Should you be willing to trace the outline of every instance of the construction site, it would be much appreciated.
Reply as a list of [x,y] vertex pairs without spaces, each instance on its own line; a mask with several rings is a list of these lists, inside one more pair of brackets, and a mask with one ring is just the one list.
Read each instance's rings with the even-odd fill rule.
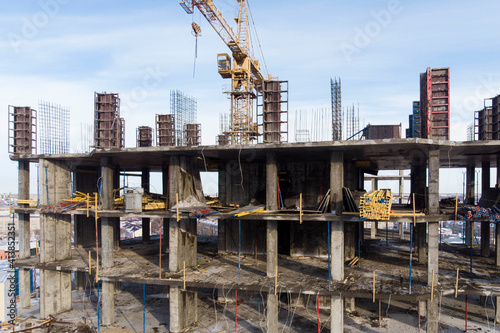
[[[330,79],[330,106],[311,115],[296,111],[292,127],[289,106],[289,81],[266,74],[251,51],[247,0],[238,0],[237,28],[232,28],[212,1],[181,0],[179,11],[202,16],[230,49],[217,55],[217,70],[222,78],[231,80],[226,93],[230,112],[209,123],[197,121],[198,99],[177,89],[170,90],[170,113],[143,115],[154,120],[155,126],[137,126],[134,144],[125,143],[126,122],[118,92],[94,92],[93,143],[77,154],[69,150],[69,109],[49,102],[40,102],[37,108],[9,105],[9,156],[18,166],[17,206],[9,197],[10,214],[15,221],[19,247],[15,260],[17,297],[4,296],[6,308],[12,298],[17,313],[0,324],[0,330],[15,332],[39,331],[74,332],[422,332],[495,331],[500,314],[500,205],[500,95],[485,99],[483,110],[469,110],[474,126],[470,141],[451,141],[450,67],[424,68],[413,76],[421,89],[408,102],[409,128],[400,124],[360,125],[359,107],[342,105],[342,78]],[[459,195],[440,194],[440,170],[464,169],[464,191]],[[206,172],[217,177],[217,195],[208,195],[201,176]],[[210,145],[202,144],[202,129],[219,126],[219,132]],[[34,247],[30,238],[33,216],[40,217],[40,238]],[[125,239],[122,232],[135,228],[128,220],[137,221],[139,233]],[[192,21],[193,36],[201,35],[201,27]],[[35,174],[37,193],[29,191]],[[137,179],[141,186],[129,186],[129,178]],[[381,187],[389,181],[397,191]]]

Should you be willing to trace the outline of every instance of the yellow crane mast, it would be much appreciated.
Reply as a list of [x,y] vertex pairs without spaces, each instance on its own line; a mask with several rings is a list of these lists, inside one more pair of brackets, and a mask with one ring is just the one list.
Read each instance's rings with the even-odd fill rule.
[[[257,97],[258,90],[264,79],[258,60],[252,58],[251,54],[247,4],[247,0],[236,0],[239,4],[239,15],[235,20],[237,24],[237,34],[235,34],[220,12],[211,0],[182,0],[180,4],[188,14],[193,14],[195,7],[199,10],[232,52],[232,58],[227,54],[217,54],[217,69],[222,78],[231,80],[231,90],[224,92],[230,95],[231,103],[231,118],[229,130],[226,134],[230,144],[248,144],[258,136],[257,124],[252,121],[253,102]],[[193,28],[197,34],[202,30],[193,22]]]

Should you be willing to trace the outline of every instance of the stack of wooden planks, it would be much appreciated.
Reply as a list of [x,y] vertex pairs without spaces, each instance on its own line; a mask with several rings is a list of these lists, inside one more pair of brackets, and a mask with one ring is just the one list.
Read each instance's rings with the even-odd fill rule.
[[382,190],[374,190],[370,191],[364,195],[360,199],[360,203],[359,207],[360,213],[360,218],[370,220],[389,220],[393,197],[393,193],[389,190],[386,189]]

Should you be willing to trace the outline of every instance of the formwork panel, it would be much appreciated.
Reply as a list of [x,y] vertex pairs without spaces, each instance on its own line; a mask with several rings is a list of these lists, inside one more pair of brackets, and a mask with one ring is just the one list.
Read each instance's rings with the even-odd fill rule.
[[147,126],[139,126],[137,129],[136,133],[137,143],[137,147],[150,147],[152,146],[153,138],[153,131],[151,127]]
[[125,135],[125,122],[123,118],[120,118],[120,102],[119,95],[114,93],[99,93],[95,92],[94,99],[95,106],[94,111],[94,145],[96,149],[115,148],[122,148],[126,145],[124,141]]

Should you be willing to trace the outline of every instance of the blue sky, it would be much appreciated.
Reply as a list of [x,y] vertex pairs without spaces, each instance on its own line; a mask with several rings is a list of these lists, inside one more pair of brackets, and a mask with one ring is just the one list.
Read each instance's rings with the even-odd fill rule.
[[[402,124],[406,129],[412,100],[419,99],[419,73],[430,67],[451,67],[452,140],[466,140],[466,126],[473,122],[473,112],[481,107],[484,99],[500,93],[500,70],[498,64],[500,23],[496,15],[500,10],[499,1],[428,0],[354,1],[300,1],[288,0],[262,1],[252,0],[250,6],[270,74],[289,81],[291,124],[295,110],[312,110],[330,107],[330,77],[342,77],[342,96],[344,105],[359,103],[361,122],[376,124]],[[176,1],[109,1],[41,0],[37,1],[0,1],[0,104],[4,109],[6,121],[8,105],[29,105],[36,108],[39,100],[47,100],[71,108],[71,145],[74,150],[80,147],[80,123],[91,123],[93,116],[93,91],[119,92],[122,102],[122,114],[126,119],[126,146],[135,146],[135,128],[140,125],[154,126],[154,114],[169,112],[169,90],[179,89],[198,99],[198,121],[202,123],[202,144],[213,144],[218,133],[218,114],[229,110],[229,102],[222,93],[222,85],[230,83],[220,78],[216,70],[216,54],[229,50],[200,14],[187,15]],[[9,161],[7,150],[7,124],[4,120],[0,129],[0,153],[4,162],[0,179],[3,192],[17,191],[16,163]],[[237,2],[233,0],[213,0],[231,25],[237,10]],[[193,76],[194,41],[190,25],[193,19],[202,27],[202,35],[198,40],[198,54],[195,79]],[[447,175],[442,183],[445,191],[461,191],[461,172],[459,185]]]

